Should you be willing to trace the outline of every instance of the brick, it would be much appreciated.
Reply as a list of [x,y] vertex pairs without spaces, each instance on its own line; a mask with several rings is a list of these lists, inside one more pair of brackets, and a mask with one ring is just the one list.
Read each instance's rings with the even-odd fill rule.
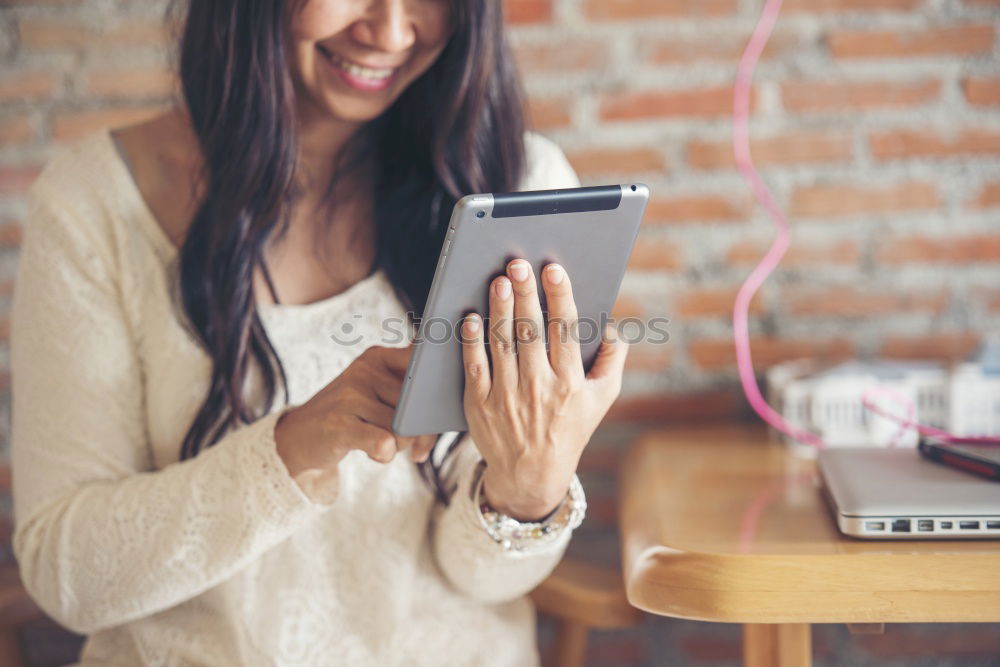
[[622,397],[612,405],[606,417],[607,423],[664,422],[676,423],[685,422],[713,421],[738,418],[746,414],[747,407],[741,391],[736,386],[708,391],[630,396]]
[[568,127],[571,123],[570,100],[566,98],[529,98],[527,113],[532,128],[543,130],[556,129]]
[[940,96],[941,82],[936,80],[902,81],[885,80],[879,81],[845,82],[802,81],[788,81],[781,85],[781,95],[784,108],[795,113],[846,110],[914,107],[937,100]]
[[44,5],[63,6],[80,4],[83,0],[0,0],[0,7],[7,6],[31,6]]
[[666,241],[652,241],[641,238],[635,244],[629,260],[628,269],[636,271],[674,271],[682,268],[682,261],[680,252],[676,245]]
[[549,42],[542,44],[522,44],[515,47],[515,54],[521,71],[526,73],[539,72],[563,72],[595,69],[607,62],[609,56],[607,45],[603,42],[592,40],[577,40]]
[[[810,163],[824,163],[843,162],[850,159],[853,151],[851,134],[846,132],[818,131],[805,131],[783,134],[777,136],[751,139],[751,152],[754,163],[759,166]],[[736,166],[731,141],[715,142],[695,140],[688,143],[686,149],[687,161],[690,166],[698,168],[732,168]]]
[[736,201],[727,196],[712,194],[703,195],[671,196],[663,196],[652,198],[647,206],[645,219],[650,224],[673,223],[686,223],[704,220],[715,221],[744,221],[750,212],[746,200]]
[[[831,244],[805,244],[793,241],[780,262],[783,267],[808,267],[825,264],[838,265],[857,265],[862,257],[857,242],[846,240]],[[726,264],[737,266],[758,264],[767,252],[769,245],[752,241],[740,241],[733,244],[726,253]]]
[[26,100],[38,100],[52,97],[56,92],[58,80],[53,72],[35,71],[33,72],[24,72],[13,74],[5,74],[0,80],[0,102],[8,102]]
[[620,294],[612,310],[612,318],[617,319],[621,319],[633,317],[644,317],[646,310],[639,300],[628,295]]
[[[602,98],[599,104],[599,117],[605,121],[615,121],[645,119],[663,117],[699,117],[726,116],[732,112],[733,98],[732,88],[728,86],[722,86],[683,90],[641,92],[621,95],[609,95]],[[751,98],[751,109],[755,108],[755,94]]]
[[972,208],[987,208],[1000,206],[1000,180],[994,182],[986,183],[980,190],[976,198],[970,203]]
[[782,12],[793,13],[797,12],[820,13],[866,11],[909,11],[917,9],[922,6],[924,0],[785,0],[782,5]]
[[[728,317],[732,315],[738,291],[738,287],[702,287],[691,289],[678,295],[675,308],[679,318],[715,317]],[[762,298],[759,291],[750,302],[749,313],[758,314],[763,311]]]
[[22,227],[19,222],[11,221],[7,221],[0,225],[0,248],[15,248],[20,246],[22,238]]
[[976,296],[982,301],[987,310],[996,313],[1000,313],[1000,288],[994,288],[987,288],[979,289],[975,291]]
[[567,152],[567,156],[572,165],[581,177],[613,174],[622,177],[629,174],[654,172],[663,173],[667,172],[666,159],[661,151],[648,148],[594,148]]
[[638,20],[665,17],[715,17],[735,14],[738,7],[738,0],[700,0],[696,2],[689,0],[657,0],[653,2],[649,0],[587,0],[584,5],[584,16],[591,21],[624,20]]
[[884,339],[880,349],[881,356],[897,359],[924,359],[946,361],[956,361],[965,359],[975,351],[979,344],[979,335],[973,332],[962,332],[914,336],[891,336]]
[[108,49],[112,47],[152,47],[161,48],[172,42],[174,38],[168,26],[162,21],[139,20],[125,21],[109,27],[97,29],[77,21],[36,17],[23,17],[20,22],[20,34],[22,46],[33,50],[59,50]]
[[873,134],[869,139],[873,156],[881,160],[917,157],[939,157],[993,155],[1000,154],[1000,132],[983,129],[963,129],[956,133],[943,133],[928,129],[921,130],[898,130]]
[[1000,105],[1000,78],[991,78],[984,77],[980,78],[967,78],[962,83],[963,92],[968,103],[977,106],[991,106]]
[[104,31],[99,37],[100,45],[105,48],[109,46],[118,47],[154,47],[159,48],[171,45],[180,34],[179,30],[175,32],[163,20],[139,20],[124,21]]
[[505,20],[509,24],[530,24],[550,21],[552,17],[552,0],[507,0],[503,3]]
[[874,186],[827,184],[800,187],[793,192],[789,211],[792,216],[803,217],[835,217],[935,209],[940,205],[936,188],[931,183],[917,182],[907,182],[886,186]]
[[669,344],[643,343],[635,343],[630,345],[625,367],[627,371],[663,372],[668,368],[673,360],[675,348]]
[[128,98],[155,97],[166,97],[178,91],[178,82],[175,72],[161,68],[149,69],[123,69],[118,68],[92,71],[86,75],[87,88],[89,92],[97,96]]
[[35,138],[35,131],[30,115],[18,115],[0,119],[0,146],[9,146],[22,145],[28,143]]
[[65,112],[56,114],[53,126],[53,135],[56,140],[63,141],[69,141],[98,130],[105,128],[123,126],[144,120],[164,110],[164,106],[143,106],[139,107],[122,107],[110,108],[96,111],[74,112]]
[[783,290],[781,297],[781,301],[792,315],[810,317],[837,317],[854,318],[893,313],[916,312],[942,313],[947,306],[950,294],[944,290],[940,290],[912,293],[898,293],[865,289],[849,285],[821,288],[802,288]]
[[[642,46],[642,51],[647,54],[644,59],[651,64],[684,64],[708,62],[720,62],[735,64],[744,51],[750,36],[747,32],[729,32],[701,35],[694,37],[658,37],[646,39]],[[778,32],[770,37],[761,56],[763,60],[774,59],[791,53],[800,43],[800,38],[791,32]]]
[[834,31],[828,37],[829,49],[835,58],[907,58],[923,56],[942,56],[951,55],[966,56],[989,53],[994,43],[995,27],[989,24],[969,24],[957,26],[908,30],[853,30]]
[[62,49],[81,49],[93,43],[94,39],[93,30],[77,21],[59,19],[24,17],[20,19],[19,28],[21,47],[33,50]]
[[[751,354],[756,370],[761,370],[783,361],[808,357],[825,362],[846,360],[854,355],[855,346],[853,342],[843,339],[818,340],[814,339],[803,340],[793,339],[757,338],[751,340]],[[689,343],[689,355],[696,364],[706,370],[717,370],[733,368],[736,361],[734,341],[727,338],[720,340],[694,340]]]
[[41,166],[23,165],[2,165],[0,168],[0,193],[7,194],[21,194],[27,191],[30,186],[41,172]]
[[944,264],[962,264],[978,262],[993,262],[1000,261],[1000,234],[984,235],[954,236],[939,238],[918,236],[884,240],[877,253],[877,262],[889,264],[927,263]]

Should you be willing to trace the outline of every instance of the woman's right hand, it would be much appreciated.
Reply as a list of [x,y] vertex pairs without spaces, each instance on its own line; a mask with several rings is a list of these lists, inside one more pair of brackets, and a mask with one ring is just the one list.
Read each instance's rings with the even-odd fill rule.
[[406,437],[394,435],[391,424],[412,348],[373,346],[364,351],[342,373],[305,403],[285,412],[278,421],[275,430],[276,449],[291,474],[305,494],[318,503],[332,503],[336,496],[337,466],[348,452],[355,449],[362,450],[374,461],[388,464],[399,451],[410,449],[412,461],[425,461],[437,439],[436,435]]

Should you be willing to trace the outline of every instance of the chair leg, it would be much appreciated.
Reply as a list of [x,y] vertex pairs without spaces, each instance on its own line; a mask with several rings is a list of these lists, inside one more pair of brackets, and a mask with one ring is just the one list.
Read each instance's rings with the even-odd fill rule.
[[12,667],[22,667],[24,660],[18,636],[17,629],[13,627],[0,629],[0,665]]
[[553,646],[551,667],[583,667],[587,648],[589,628],[581,624],[564,619],[560,619],[557,623],[555,639]]
[[812,664],[811,653],[811,626],[807,624],[743,624],[743,667],[808,667]]

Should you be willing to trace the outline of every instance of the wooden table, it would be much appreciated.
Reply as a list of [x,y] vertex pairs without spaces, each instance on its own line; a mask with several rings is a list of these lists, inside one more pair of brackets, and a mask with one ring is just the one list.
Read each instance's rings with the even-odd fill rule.
[[1000,622],[1000,541],[873,541],[850,538],[840,534],[819,490],[814,462],[796,456],[780,444],[769,441],[764,427],[722,425],[673,428],[647,432],[631,446],[620,473],[620,523],[626,591],[630,604],[653,613],[681,618],[744,624],[744,664],[749,667],[807,665],[811,662],[810,623],[877,624],[852,626],[859,631],[888,622]]

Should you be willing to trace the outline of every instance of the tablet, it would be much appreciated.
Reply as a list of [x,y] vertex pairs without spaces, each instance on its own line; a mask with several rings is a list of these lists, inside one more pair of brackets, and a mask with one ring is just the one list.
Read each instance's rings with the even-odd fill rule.
[[[589,369],[598,350],[604,325],[610,316],[649,196],[649,189],[642,183],[514,193],[468,195],[455,204],[427,301],[415,338],[413,351],[394,416],[393,429],[398,435],[409,436],[468,430],[463,407],[464,375],[460,330],[463,317],[474,310],[488,320],[488,286],[495,277],[504,273],[507,263],[516,257],[530,261],[540,287],[540,269],[554,261],[564,266],[570,278],[578,311],[581,351],[585,369]],[[545,294],[539,286],[541,305],[545,313]]]

